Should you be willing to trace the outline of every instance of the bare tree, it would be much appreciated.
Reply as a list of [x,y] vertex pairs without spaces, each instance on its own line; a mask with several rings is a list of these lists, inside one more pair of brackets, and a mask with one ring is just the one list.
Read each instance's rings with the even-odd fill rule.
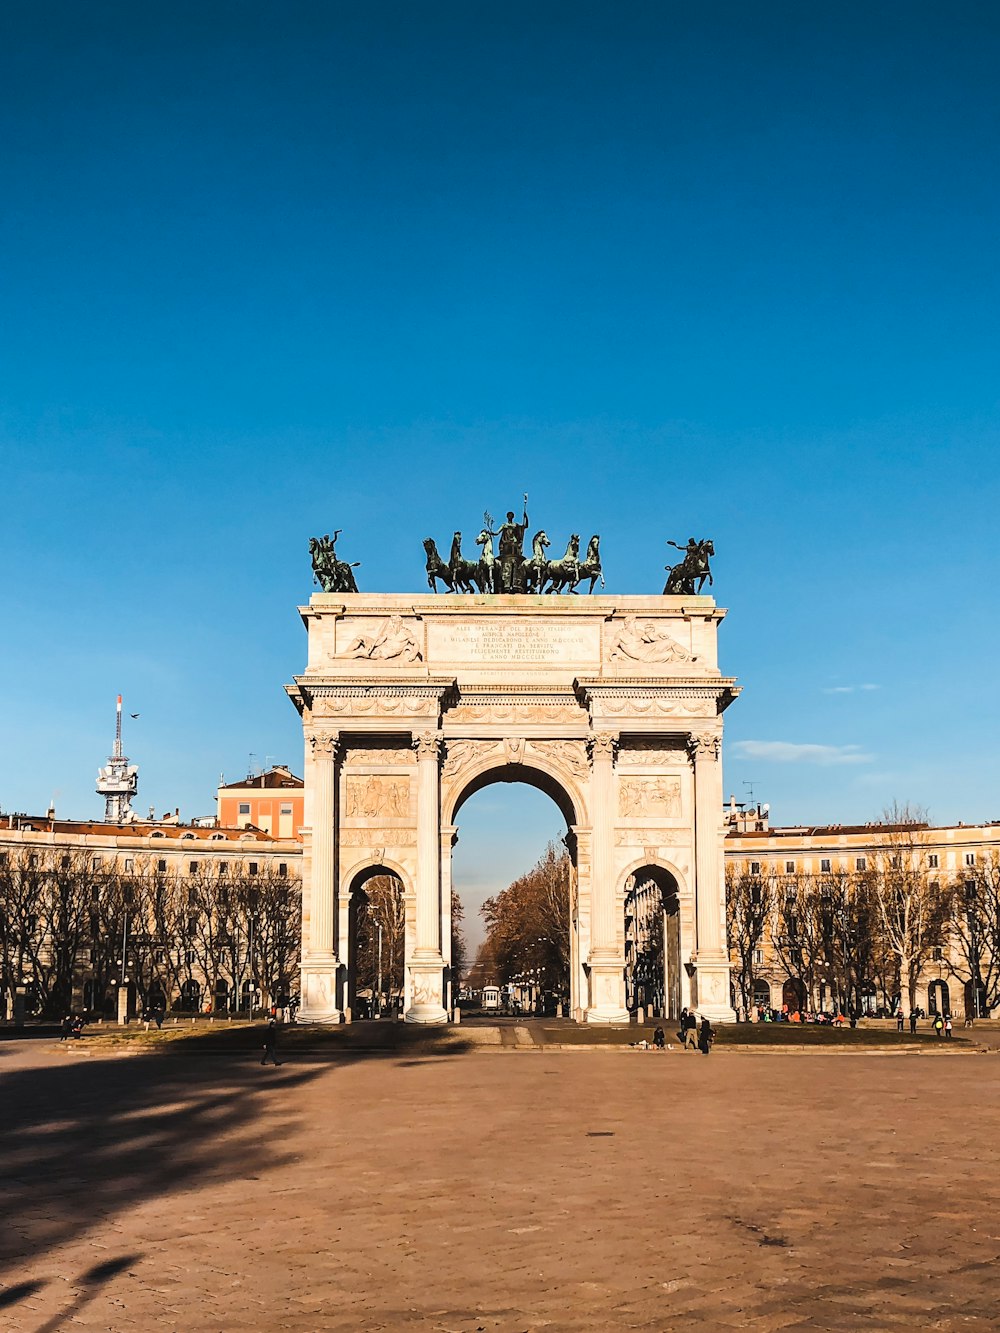
[[830,981],[838,1011],[850,1015],[853,1023],[862,1010],[862,991],[874,975],[874,959],[879,929],[879,921],[867,879],[857,872],[843,869],[821,875],[819,890],[819,908],[823,925],[822,932]]
[[484,972],[500,984],[531,974],[539,983],[540,989],[564,997],[568,995],[570,948],[570,903],[571,863],[567,852],[551,842],[533,869],[495,896],[485,902],[481,910],[487,926],[487,936],[477,956]]
[[745,861],[726,866],[726,909],[728,937],[731,951],[736,954],[737,964],[735,980],[744,1014],[750,1015],[754,1002],[754,985],[757,975],[756,956],[762,945],[775,905],[774,875],[766,868],[762,874],[762,863]]
[[958,977],[966,988],[966,1015],[972,1018],[985,1017],[1000,1004],[1000,858],[994,851],[973,867],[965,867],[958,882],[953,888],[954,899],[951,923],[952,937],[964,965]]
[[878,850],[871,857],[867,877],[887,946],[895,960],[901,1008],[905,1018],[914,1006],[917,980],[934,947],[942,944],[947,932],[953,897],[952,889],[930,879],[921,859],[918,834],[928,826],[926,809],[896,802],[884,811],[884,837]]

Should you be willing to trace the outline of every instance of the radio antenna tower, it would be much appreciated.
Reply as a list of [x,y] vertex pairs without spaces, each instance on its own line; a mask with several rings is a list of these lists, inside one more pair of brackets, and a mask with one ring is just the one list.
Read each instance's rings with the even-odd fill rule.
[[99,769],[96,787],[97,794],[106,797],[105,821],[111,823],[125,823],[134,817],[131,807],[131,800],[136,795],[138,784],[138,766],[130,764],[122,749],[122,697],[119,693],[117,697],[115,740],[112,753],[106,766]]

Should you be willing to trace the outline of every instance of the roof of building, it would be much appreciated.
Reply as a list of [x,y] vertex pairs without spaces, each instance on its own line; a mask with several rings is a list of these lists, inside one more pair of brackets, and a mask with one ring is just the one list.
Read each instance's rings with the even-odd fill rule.
[[891,824],[877,822],[855,825],[840,825],[769,827],[758,830],[731,829],[727,831],[726,839],[802,838],[806,837],[829,838],[850,835],[874,837],[890,834],[916,834],[945,832],[951,830],[972,831],[976,829],[998,827],[1000,821],[986,821],[979,824],[966,822],[950,825],[932,825],[926,822],[918,822]]
[[113,836],[136,839],[151,838],[175,841],[180,840],[242,842],[249,840],[270,843],[288,839],[278,839],[251,824],[245,827],[207,827],[195,825],[138,820],[122,823],[64,820],[45,816],[22,814],[0,814],[0,830],[76,835]]
[[249,775],[245,778],[236,782],[220,784],[219,791],[257,789],[304,788],[304,781],[295,775],[285,766],[277,765],[257,775]]

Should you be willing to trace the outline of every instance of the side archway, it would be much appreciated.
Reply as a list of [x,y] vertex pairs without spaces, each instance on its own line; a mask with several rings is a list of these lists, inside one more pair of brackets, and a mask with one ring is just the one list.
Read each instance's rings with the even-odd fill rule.
[[624,891],[624,918],[626,1007],[632,1012],[642,1009],[648,1014],[674,1019],[679,1017],[682,1005],[687,1001],[682,955],[679,877],[673,869],[655,863],[645,863],[628,871]]
[[360,1019],[392,1017],[403,1010],[406,968],[407,898],[402,868],[388,862],[364,862],[348,875],[344,1003],[354,1017]]

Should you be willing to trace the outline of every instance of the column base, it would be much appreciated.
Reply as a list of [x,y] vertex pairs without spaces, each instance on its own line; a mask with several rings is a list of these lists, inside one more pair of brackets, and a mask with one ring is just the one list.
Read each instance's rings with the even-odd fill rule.
[[335,958],[318,961],[311,959],[303,962],[301,970],[300,1006],[297,1016],[297,1022],[307,1023],[338,1024],[342,1021],[343,1015],[337,1004],[337,975],[340,962]]
[[599,1025],[629,1024],[630,1016],[624,1004],[624,964],[622,959],[613,957],[608,959],[596,960],[592,959],[590,967],[590,1004],[585,1012],[585,1020],[588,1024]]
[[412,1003],[404,1014],[404,1022],[412,1024],[439,1025],[448,1023],[448,1013],[444,1006],[444,962],[441,955],[424,958],[413,958],[410,963]]
[[713,1022],[728,1024],[738,1021],[730,1000],[730,962],[723,954],[716,957],[702,955],[693,959],[695,967],[693,1005],[698,1013]]

